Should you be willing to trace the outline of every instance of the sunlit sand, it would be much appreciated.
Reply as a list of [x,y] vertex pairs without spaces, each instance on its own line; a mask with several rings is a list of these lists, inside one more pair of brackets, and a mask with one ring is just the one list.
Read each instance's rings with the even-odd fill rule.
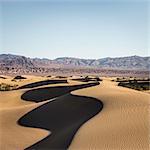
[[[97,114],[90,119],[83,123],[75,135],[68,148],[73,150],[80,149],[108,149],[112,150],[117,149],[140,149],[149,149],[149,112],[148,114],[150,100],[150,96],[148,93],[117,86],[117,83],[110,81],[114,78],[103,78],[99,85],[88,87],[75,89],[70,94],[77,96],[85,96],[93,98],[100,100],[103,104],[103,109]],[[42,140],[49,135],[52,135],[51,130],[47,130],[40,128],[26,127],[18,124],[18,120],[28,113],[34,109],[39,107],[52,100],[56,101],[55,98],[43,101],[36,103],[32,101],[27,101],[20,98],[26,92],[30,90],[51,87],[77,86],[82,84],[88,84],[83,82],[74,80],[69,76],[66,83],[44,85],[36,87],[26,89],[22,89],[7,91],[0,92],[0,128],[1,132],[0,141],[0,148],[4,150],[12,149],[25,149]],[[45,80],[47,80],[47,77],[27,76],[25,77],[28,79],[17,81],[18,87],[20,87],[27,84]],[[13,84],[12,77],[7,77],[7,79],[0,79],[0,82],[4,82],[8,84]],[[55,81],[55,76],[51,78]],[[79,78],[78,76],[73,78]],[[70,126],[67,127],[69,130]]]

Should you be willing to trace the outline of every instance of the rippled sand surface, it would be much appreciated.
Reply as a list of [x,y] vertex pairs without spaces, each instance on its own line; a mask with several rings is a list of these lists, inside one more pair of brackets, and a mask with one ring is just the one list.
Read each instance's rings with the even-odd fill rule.
[[[150,94],[142,92],[117,86],[115,82],[111,82],[109,78],[104,78],[100,85],[90,87],[83,89],[79,89],[70,93],[74,95],[92,97],[102,101],[104,105],[103,109],[98,114],[88,121],[82,125],[75,135],[75,136],[69,148],[75,150],[100,150],[98,149],[107,150],[118,150],[123,149],[130,150],[145,150],[149,149],[149,142],[150,126],[149,122],[150,118],[149,114]],[[41,140],[50,134],[50,131],[38,128],[34,128],[26,127],[21,126],[17,123],[20,118],[28,112],[42,105],[48,101],[36,103],[22,100],[21,95],[30,89],[21,89],[14,91],[0,92],[0,133],[1,131],[0,140],[0,149],[5,150],[9,150],[24,149],[28,147]],[[48,78],[42,77],[27,76],[27,79],[16,83],[21,86],[26,84],[44,80]],[[69,80],[69,83],[61,83],[60,86],[71,85],[76,85],[81,84],[81,82],[73,81]],[[8,79],[0,79],[0,82],[13,83],[11,80],[13,78],[8,77]],[[46,85],[41,87],[52,87],[57,85],[51,84],[53,85]]]
[[150,118],[149,114],[150,104],[150,95],[146,93],[130,89],[116,86],[116,83],[110,81],[109,79],[105,78],[101,85],[87,89],[83,89],[78,91],[73,92],[74,94],[81,95],[91,96],[96,98],[102,100],[104,105],[103,109],[100,113],[90,120],[80,128],[70,146],[70,150],[74,149],[78,149],[80,150],[84,149],[88,150],[96,150],[100,149],[105,150],[118,150],[122,149],[129,150],[149,150],[149,144],[150,126],[149,122]]

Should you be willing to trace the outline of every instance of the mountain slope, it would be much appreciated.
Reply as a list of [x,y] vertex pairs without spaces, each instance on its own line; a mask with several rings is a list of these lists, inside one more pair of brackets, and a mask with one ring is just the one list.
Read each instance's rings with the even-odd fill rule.
[[0,57],[0,67],[14,67],[18,68],[23,67],[23,68],[34,67],[34,65],[30,58],[29,58],[22,56],[17,55],[5,54],[1,54]]
[[150,66],[150,57],[131,56],[127,57],[109,58],[95,59],[82,59],[69,57],[65,57],[57,58],[53,60],[47,59],[33,58],[29,58],[22,56],[15,55],[9,54],[1,54],[0,57],[0,67],[3,68],[42,68],[46,68],[65,67],[69,66],[80,67],[94,67],[98,68],[115,69],[127,69],[132,70],[130,69],[139,70],[149,70]]
[[144,69],[148,70],[150,66],[150,57],[131,56],[127,57],[123,57],[113,58],[104,58],[95,60],[93,59],[84,59],[72,58],[64,57],[55,59],[54,61],[58,62],[65,65],[83,66],[88,66],[95,67],[117,69]]

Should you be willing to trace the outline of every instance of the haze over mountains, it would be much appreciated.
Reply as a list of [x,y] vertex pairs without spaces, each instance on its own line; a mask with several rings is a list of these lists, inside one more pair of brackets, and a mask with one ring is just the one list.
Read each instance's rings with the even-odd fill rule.
[[150,66],[150,57],[146,57],[134,56],[124,57],[110,58],[110,57],[99,59],[83,59],[68,57],[63,57],[57,58],[53,60],[42,58],[44,59],[36,58],[31,58],[23,56],[8,54],[1,54],[0,57],[0,67],[2,68],[6,67],[11,68],[21,68],[19,67],[27,68],[31,68],[38,67],[45,68],[62,67],[89,67],[111,69],[119,69],[132,70],[130,69],[139,70],[149,70]]
[[148,77],[149,75],[150,61],[150,57],[131,56],[127,57],[114,58],[92,59],[83,59],[67,57],[55,58],[57,59],[52,60],[44,58],[43,59],[37,58],[31,58],[23,56],[8,54],[1,54],[0,57],[0,74],[9,75],[35,74],[36,75],[60,75],[64,76],[73,75],[90,75],[111,76],[131,76],[144,77]]

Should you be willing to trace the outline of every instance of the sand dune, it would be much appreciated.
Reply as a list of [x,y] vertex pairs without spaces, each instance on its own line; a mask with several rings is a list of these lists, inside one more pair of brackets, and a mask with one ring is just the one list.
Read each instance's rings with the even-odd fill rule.
[[38,141],[44,137],[47,137],[45,136],[49,135],[49,131],[43,130],[44,129],[28,128],[24,127],[17,124],[18,119],[28,112],[37,107],[43,104],[44,103],[39,103],[37,104],[32,104],[16,106],[12,108],[10,107],[4,109],[4,108],[0,110],[0,149],[3,150],[19,150],[24,149],[29,146]]
[[61,86],[49,87],[39,88],[31,90],[29,90],[22,95],[21,97],[23,100],[30,101],[39,102],[54,98],[60,96],[61,96],[70,92],[74,90],[85,88],[93,86],[99,85],[99,82],[95,82],[91,83],[78,85],[66,86]]
[[74,135],[80,126],[89,119],[99,112],[102,108],[102,103],[93,98],[87,97],[78,96],[74,96],[70,94],[65,95],[64,94],[68,93],[71,91],[83,88],[94,86],[100,84],[97,82],[93,83],[92,83],[70,86],[63,86],[39,88],[25,92],[22,96],[23,99],[31,101],[38,102],[56,97],[63,95],[65,96],[63,96],[58,98],[43,105],[28,113],[18,121],[20,124],[29,127],[33,127],[40,128],[52,131],[52,134],[41,141],[26,149],[66,149],[69,145]]
[[69,94],[64,95],[66,96],[62,96],[37,108],[23,116],[19,121],[20,124],[29,127],[33,127],[40,128],[48,130],[52,131],[51,132],[50,136],[47,137],[35,144],[28,148],[26,149],[40,149],[38,150],[45,149],[66,149],[69,145],[74,135],[78,129],[81,125],[99,112],[102,108],[102,103],[93,98],[80,96],[76,96]]
[[32,88],[41,86],[45,85],[54,84],[67,83],[67,80],[42,80],[44,81],[40,81],[28,84],[21,86],[17,89],[19,89]]
[[[43,138],[48,137],[48,139],[53,136],[47,136],[54,132],[54,126],[49,126],[49,128],[44,128],[37,119],[45,119],[40,117],[40,111],[44,111],[46,107],[52,107],[48,105],[49,101],[48,98],[53,98],[57,96],[62,96],[59,100],[65,99],[66,101],[71,102],[67,95],[63,96],[61,95],[71,92],[71,95],[69,95],[73,100],[75,96],[80,102],[80,96],[86,97],[83,96],[89,97],[89,104],[91,103],[91,99],[97,102],[97,100],[101,100],[104,104],[102,111],[95,116],[89,120],[83,116],[85,122],[76,133],[68,149],[79,150],[100,150],[118,150],[122,149],[129,150],[149,150],[149,126],[150,128],[149,119],[150,119],[149,112],[150,96],[148,93],[137,91],[130,89],[122,87],[118,87],[116,83],[109,81],[113,78],[103,78],[103,82],[99,85],[94,86],[85,88],[86,82],[82,89],[77,88],[72,92],[65,87],[68,86],[74,86],[79,87],[79,85],[84,83],[73,80],[67,80],[68,84],[64,83],[56,84],[44,85],[30,89],[24,89],[4,92],[0,92],[0,128],[1,132],[0,141],[0,149],[5,150],[12,150],[30,148],[36,147],[36,143],[41,146],[48,142]],[[57,91],[58,94],[51,97],[49,93],[47,98],[43,98],[39,101],[37,100],[38,103],[34,103],[35,99],[30,99],[31,97],[27,95],[34,90],[35,95],[39,93],[38,89],[43,89],[46,93],[51,89],[56,89],[52,92]],[[36,125],[36,127],[42,127],[40,128],[24,127],[17,124],[17,121],[21,118],[29,121],[30,117],[35,115],[34,109],[38,112],[39,116],[34,118],[33,120]],[[25,80],[16,82],[19,86],[23,86],[30,83],[44,81],[42,80],[47,80],[47,77],[42,77],[28,76]],[[7,76],[7,79],[0,79],[0,82],[13,83],[12,78]],[[60,92],[59,86],[66,88],[66,90],[61,93]],[[80,119],[80,114],[76,117],[70,118],[67,120],[76,119]],[[56,137],[54,137],[54,143],[50,140],[54,145],[58,142]],[[24,95],[26,100],[22,100],[20,96]],[[56,120],[57,124],[58,124],[57,129],[59,129],[59,120]],[[62,135],[70,135],[70,131]],[[55,119],[54,114],[50,114],[52,118]],[[69,136],[65,136],[65,142],[70,138],[66,139]],[[90,107],[87,107],[86,111],[90,109]],[[26,118],[27,114],[29,114],[29,118]],[[61,109],[60,111],[68,112]],[[52,105],[56,105],[57,101]],[[44,109],[37,109],[42,107]],[[58,112],[57,117],[60,116]],[[93,109],[95,106],[93,103]],[[80,113],[81,109],[78,109]],[[92,115],[94,112],[92,109]],[[24,122],[25,124],[30,122]],[[61,146],[62,143],[59,141]],[[85,101],[88,100],[87,97]],[[55,80],[55,77],[52,78]],[[28,102],[26,98],[28,98]],[[62,130],[65,132],[66,130]],[[49,129],[52,128],[53,130]],[[63,119],[63,113],[62,116]]]
[[[5,150],[9,150],[24,149],[29,146],[47,136],[50,132],[42,129],[28,128],[21,126],[17,124],[18,119],[25,114],[35,108],[45,103],[46,102],[35,103],[27,101],[22,101],[21,96],[26,90],[27,89],[24,90],[16,90],[12,91],[0,92],[0,149]],[[26,84],[44,80],[47,79],[43,77],[27,76],[26,75],[27,79],[16,82],[21,86]],[[0,82],[4,82],[8,84],[9,84],[13,83],[12,78],[12,77],[7,76],[7,79],[1,79]],[[52,85],[48,85],[50,86],[54,86],[54,84]],[[65,85],[64,82],[63,85]]]
[[70,149],[76,150],[76,149],[80,150],[84,149],[89,150],[87,149],[118,150],[122,149],[129,150],[149,150],[149,126],[150,128],[149,119],[149,114],[148,112],[150,108],[149,106],[150,102],[150,95],[145,93],[126,88],[116,86],[114,83],[106,79],[105,78],[101,85],[93,87],[72,92],[74,94],[85,96],[91,96],[101,100],[104,104],[103,110],[97,115],[87,122],[80,128],[72,142]]
[[[28,128],[20,126],[17,124],[17,120],[22,116],[28,112],[29,112],[35,108],[45,103],[46,102],[32,103],[34,102],[25,101],[21,99],[21,95],[25,92],[29,90],[27,89],[20,89],[22,90],[17,90],[4,92],[0,92],[1,101],[0,102],[0,120],[2,120],[1,124],[0,125],[1,133],[0,148],[5,150],[6,149],[7,150],[12,149],[10,150],[17,149],[24,149],[41,140],[50,134],[50,131],[45,130],[41,129],[33,128]],[[31,77],[32,78],[25,79],[29,81],[30,79],[30,83],[37,81],[41,81],[41,78],[37,78],[35,79]],[[75,82],[71,83],[69,82],[70,85],[78,85],[81,83]],[[22,81],[18,82],[24,82],[19,85],[24,85],[28,82]],[[47,85],[50,87],[57,86],[54,84],[50,85]],[[58,84],[61,86],[68,85],[64,83],[62,84]],[[9,77],[7,83],[9,84],[10,79]],[[46,85],[42,86],[44,88],[45,86]],[[79,88],[78,86],[75,88]],[[73,91],[73,86],[72,89]]]

